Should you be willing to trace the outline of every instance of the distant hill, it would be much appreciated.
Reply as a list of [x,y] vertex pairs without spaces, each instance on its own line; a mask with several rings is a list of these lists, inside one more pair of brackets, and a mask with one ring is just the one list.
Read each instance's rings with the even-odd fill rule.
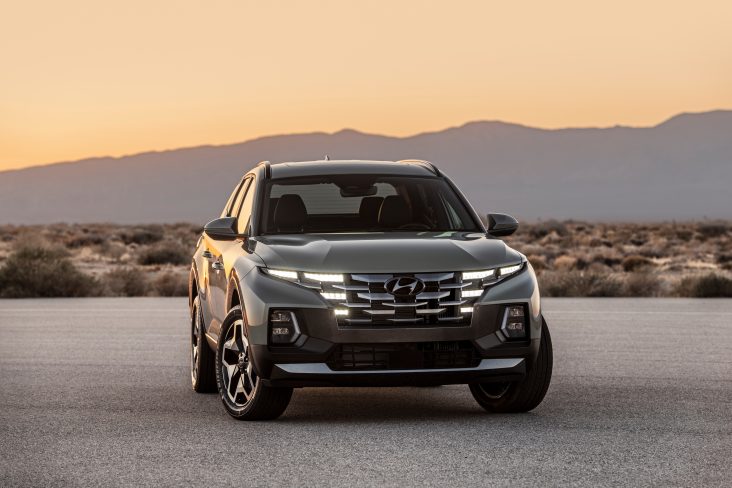
[[99,222],[134,223],[188,221],[202,224],[219,213],[236,181],[259,160],[282,161],[321,159],[326,153],[333,159],[430,159],[453,178],[479,212],[498,211],[510,213],[521,219],[562,218],[617,220],[655,220],[713,218],[732,218],[732,111],[717,111],[678,115],[654,127],[640,128],[625,127],[545,130],[500,122],[474,122],[454,128],[402,138],[367,134],[347,129],[333,134],[319,133],[274,136],[226,146],[204,146],[114,158],[106,157],[0,172],[0,223]]

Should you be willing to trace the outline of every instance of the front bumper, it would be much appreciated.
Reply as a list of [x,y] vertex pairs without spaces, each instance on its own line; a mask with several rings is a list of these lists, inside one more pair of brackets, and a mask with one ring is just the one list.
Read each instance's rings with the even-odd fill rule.
[[270,385],[294,387],[311,386],[401,386],[443,384],[461,384],[473,382],[504,381],[514,381],[523,377],[526,371],[525,358],[500,358],[498,359],[482,359],[476,367],[467,368],[419,369],[393,370],[376,370],[334,371],[325,363],[294,363],[274,364],[271,375],[265,382]]
[[[538,353],[541,329],[541,315],[538,289],[533,271],[529,265],[523,272],[487,290],[476,304],[470,326],[410,327],[339,327],[332,311],[324,300],[312,291],[265,275],[254,270],[242,279],[241,286],[246,292],[242,296],[253,360],[260,376],[266,383],[277,386],[380,385],[452,384],[495,381],[509,381],[521,378],[532,365]],[[443,344],[448,342],[469,342],[475,350],[476,362],[468,367],[438,367],[412,369],[407,367],[360,370],[339,370],[331,368],[333,355],[340,345],[367,345],[374,346],[412,343],[419,344]],[[292,346],[273,346],[268,344],[268,331],[267,318],[271,308],[291,310],[295,312],[302,335]],[[530,338],[517,342],[507,340],[499,330],[506,304],[526,304],[529,312]]]

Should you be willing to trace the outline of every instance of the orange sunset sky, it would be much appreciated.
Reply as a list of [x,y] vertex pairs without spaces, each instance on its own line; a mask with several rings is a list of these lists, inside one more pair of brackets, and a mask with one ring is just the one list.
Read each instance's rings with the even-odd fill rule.
[[187,146],[238,142],[267,134],[338,130],[344,128],[401,136],[478,120],[502,120],[549,128],[572,126],[653,125],[679,112],[732,108],[732,1],[589,1],[516,2],[472,1],[186,1],[182,0],[112,1],[84,0],[3,2],[0,14],[0,170],[101,155],[120,155]]

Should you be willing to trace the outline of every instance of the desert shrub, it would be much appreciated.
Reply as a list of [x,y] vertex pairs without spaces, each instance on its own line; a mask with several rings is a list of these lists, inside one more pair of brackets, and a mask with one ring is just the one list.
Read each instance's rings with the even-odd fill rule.
[[544,272],[539,279],[540,287],[544,296],[559,297],[605,297],[622,296],[624,292],[623,284],[621,280],[613,274],[607,273],[606,274],[580,271],[571,271],[567,272]]
[[188,296],[188,276],[181,273],[167,272],[158,276],[152,283],[152,290],[156,295],[173,297],[184,296]]
[[530,255],[526,257],[536,271],[541,271],[547,268],[546,260],[543,256],[539,255]]
[[575,268],[577,263],[577,259],[573,257],[564,255],[558,257],[554,260],[553,267],[554,269],[559,270],[567,271]]
[[189,263],[191,258],[191,251],[187,248],[179,243],[174,241],[167,240],[145,248],[140,253],[138,259],[138,263],[142,265],[158,265],[162,264],[181,265]]
[[676,237],[680,240],[684,242],[687,242],[691,240],[693,236],[693,232],[689,229],[678,229],[676,232]]
[[120,242],[106,240],[96,248],[99,253],[100,254],[115,261],[120,261],[127,252],[127,247]]
[[611,268],[621,263],[621,259],[605,254],[596,254],[591,257],[591,262],[598,263]]
[[576,296],[576,289],[572,288],[573,283],[570,282],[565,272],[558,272],[546,271],[537,277],[542,296],[549,297],[567,297]]
[[624,286],[623,295],[631,297],[655,297],[661,295],[662,289],[662,283],[658,276],[651,273],[633,272],[624,276]]
[[0,296],[7,298],[52,297],[79,297],[88,296],[93,293],[96,288],[95,280],[79,271],[69,259],[67,254],[63,249],[36,245],[26,245],[18,248],[4,261],[0,271]]
[[642,234],[636,234],[638,235],[633,235],[629,240],[629,241],[632,245],[637,246],[639,247],[644,245],[648,241],[647,236],[646,236]]
[[598,274],[607,274],[613,272],[613,269],[608,267],[604,264],[600,262],[591,262],[585,269],[586,273],[587,272]]
[[697,225],[697,231],[705,238],[713,238],[722,236],[726,234],[729,230],[729,226],[724,222],[709,222],[707,223],[702,223]]
[[616,275],[612,274],[606,274],[581,272],[584,278],[580,283],[585,291],[584,296],[593,297],[608,297],[623,296],[623,291],[622,283]]
[[732,297],[732,279],[721,275],[713,273],[701,276],[686,277],[679,282],[675,290],[677,295],[685,297],[704,298]]
[[639,256],[647,258],[664,258],[668,253],[659,248],[653,247],[648,247],[648,246],[641,249],[638,254]]
[[559,236],[565,236],[569,234],[569,230],[565,224],[556,220],[548,220],[546,221],[537,223],[529,227],[528,231],[532,238],[541,238],[546,236],[553,232],[554,232]]
[[189,243],[193,245],[201,234],[203,230],[201,226],[184,223],[176,223],[168,227],[169,232],[165,233],[184,243]]
[[67,247],[72,248],[76,248],[87,247],[95,245],[101,245],[106,241],[105,237],[97,233],[83,233],[85,234],[77,235],[73,236],[66,241]]
[[623,259],[622,263],[622,267],[624,271],[629,272],[633,272],[648,267],[653,266],[653,262],[646,257],[639,255],[630,255]]
[[155,225],[149,225],[151,226],[146,226],[123,230],[119,236],[125,244],[131,244],[146,245],[155,243],[161,241],[164,237],[164,230],[161,226]]
[[589,268],[591,263],[586,259],[588,257],[584,256],[579,256],[576,258],[575,269],[578,270],[585,270]]
[[9,242],[14,241],[17,230],[15,226],[10,226],[6,225],[4,226],[0,226],[0,242]]
[[139,296],[144,296],[148,293],[149,285],[146,275],[140,269],[132,267],[115,268],[105,274],[102,279],[105,295],[110,296],[124,296],[128,297]]

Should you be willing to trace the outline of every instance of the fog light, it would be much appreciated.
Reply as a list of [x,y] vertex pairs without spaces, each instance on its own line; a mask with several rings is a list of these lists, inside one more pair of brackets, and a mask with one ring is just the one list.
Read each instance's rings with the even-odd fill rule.
[[524,311],[523,307],[518,306],[508,307],[509,318],[523,317],[524,315]]
[[473,311],[473,307],[461,307],[460,310],[461,313],[472,313]]
[[274,344],[290,344],[296,341],[300,334],[300,332],[295,314],[291,311],[273,310],[270,314],[269,324],[270,328],[270,342]]
[[526,321],[525,308],[522,304],[515,306],[510,306],[506,308],[502,325],[501,330],[508,339],[526,339],[528,336],[528,329]]

